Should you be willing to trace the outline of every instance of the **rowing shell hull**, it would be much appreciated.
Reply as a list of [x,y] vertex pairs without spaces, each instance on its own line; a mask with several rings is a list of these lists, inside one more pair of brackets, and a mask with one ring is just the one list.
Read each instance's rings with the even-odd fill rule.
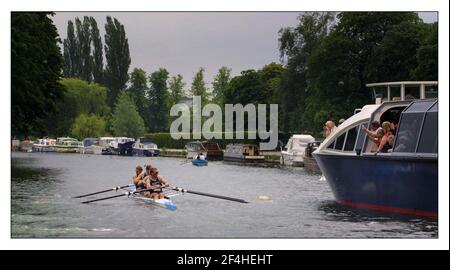
[[177,208],[175,204],[169,199],[155,199],[157,200],[141,195],[136,194],[131,197],[132,198],[138,200],[140,200],[154,205],[160,207],[173,211],[175,211]]

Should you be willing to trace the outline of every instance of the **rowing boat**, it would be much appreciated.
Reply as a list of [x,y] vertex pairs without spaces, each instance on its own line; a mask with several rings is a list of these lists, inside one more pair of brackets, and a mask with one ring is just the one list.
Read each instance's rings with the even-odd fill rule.
[[206,166],[208,165],[208,161],[207,160],[197,159],[193,159],[192,162],[193,165],[196,166]]
[[143,201],[147,203],[173,211],[177,209],[176,205],[171,201],[170,197],[175,196],[179,194],[178,192],[167,194],[165,197],[167,198],[159,199],[155,199],[151,198],[139,193],[134,193],[136,190],[135,185],[131,186],[129,191],[133,194],[128,197],[130,198]]

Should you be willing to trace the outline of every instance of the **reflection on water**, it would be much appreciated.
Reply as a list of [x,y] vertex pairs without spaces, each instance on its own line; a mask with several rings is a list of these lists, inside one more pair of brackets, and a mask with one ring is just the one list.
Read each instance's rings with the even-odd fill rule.
[[[307,174],[302,168],[268,168],[230,165],[222,162],[210,162],[207,167],[196,167],[181,159],[156,157],[149,158],[49,153],[13,153],[11,173],[11,224],[13,238],[212,238],[436,238],[438,230],[436,221],[400,216],[391,216],[337,205],[326,181],[320,181],[320,176]],[[155,166],[173,185],[193,190],[239,198],[249,201],[248,205],[190,194],[173,197],[173,201],[177,206],[177,211],[170,211],[124,197],[88,204],[80,204],[81,200],[72,198],[74,196],[130,183],[135,166],[147,164]],[[115,191],[85,198],[90,199],[116,195]]]

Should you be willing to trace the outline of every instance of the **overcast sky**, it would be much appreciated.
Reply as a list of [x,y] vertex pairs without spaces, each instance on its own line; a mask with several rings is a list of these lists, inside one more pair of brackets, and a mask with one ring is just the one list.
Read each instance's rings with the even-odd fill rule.
[[[232,68],[232,75],[238,75],[242,70],[251,69],[258,69],[272,62],[279,62],[278,40],[278,32],[280,28],[296,25],[299,12],[173,12],[57,12],[53,19],[62,40],[66,37],[68,19],[73,21],[75,17],[91,16],[96,19],[104,43],[104,27],[107,15],[115,17],[124,25],[130,48],[131,60],[130,73],[134,67],[142,68],[149,74],[161,67],[167,68],[171,76],[181,74],[186,82],[185,91],[189,89],[192,78],[201,66],[205,68],[205,80],[209,88],[213,77],[221,66]],[[437,12],[418,13],[425,22],[437,21]]]

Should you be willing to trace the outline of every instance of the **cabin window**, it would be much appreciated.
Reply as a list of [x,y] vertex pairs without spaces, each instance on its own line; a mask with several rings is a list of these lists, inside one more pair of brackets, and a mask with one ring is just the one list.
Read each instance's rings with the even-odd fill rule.
[[424,113],[430,106],[430,102],[415,102],[408,107],[403,113],[401,117],[400,124],[398,128],[394,151],[397,152],[405,152],[414,153],[416,150],[417,141],[419,136],[422,123],[424,117]]
[[438,86],[436,85],[432,85],[428,86],[425,86],[425,98],[438,98]]
[[335,143],[335,141],[332,142],[332,143],[328,145],[327,149],[334,149]]
[[401,100],[401,91],[399,86],[391,86],[390,89],[390,100],[395,101]]
[[333,149],[341,151],[344,144],[346,133],[342,134],[336,139],[335,148]]
[[421,136],[419,142],[418,153],[438,153],[438,138],[437,134],[438,130],[438,105],[436,102],[430,110],[426,113],[423,127]]
[[405,100],[420,99],[420,87],[418,86],[407,86],[409,87],[405,87]]
[[366,134],[362,129],[363,126],[367,127],[369,126],[369,122],[365,122],[359,126],[359,130],[355,146],[355,150],[358,155],[360,155]]
[[347,133],[347,138],[345,144],[344,151],[353,151],[356,142],[358,131],[359,126],[358,126],[351,128]]

